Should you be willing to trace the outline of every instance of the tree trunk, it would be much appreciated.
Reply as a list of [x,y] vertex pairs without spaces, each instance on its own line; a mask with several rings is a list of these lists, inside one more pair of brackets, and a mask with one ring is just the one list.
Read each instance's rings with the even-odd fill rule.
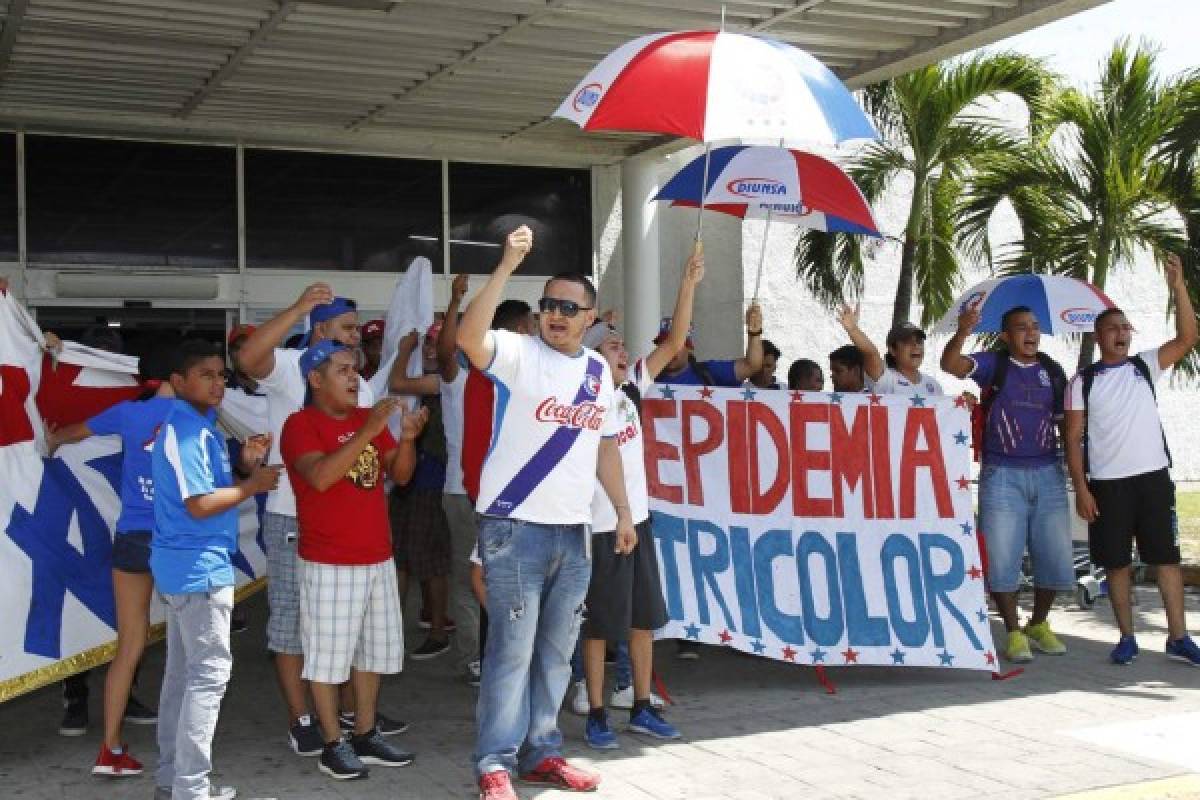
[[[1110,264],[1111,247],[1103,246],[1098,249],[1092,283],[1098,290],[1104,291]],[[1095,337],[1093,333],[1085,333],[1081,342],[1079,358],[1077,367],[1081,370],[1095,361]]]
[[924,179],[918,176],[914,178],[914,185],[909,217],[907,223],[893,311],[892,327],[911,320],[914,279],[914,267],[925,202]]

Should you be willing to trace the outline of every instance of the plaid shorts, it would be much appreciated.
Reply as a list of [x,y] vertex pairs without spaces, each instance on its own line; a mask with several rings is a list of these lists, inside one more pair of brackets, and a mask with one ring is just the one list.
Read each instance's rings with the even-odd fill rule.
[[449,525],[442,503],[442,492],[438,490],[417,489],[395,487],[389,497],[389,514],[393,538],[393,550],[397,567],[416,580],[448,576],[451,568],[451,545]]
[[269,512],[264,515],[263,534],[267,559],[269,616],[267,626],[267,644],[271,652],[288,655],[300,655],[304,653],[300,627],[300,591],[297,573],[297,548],[298,520],[294,517]]
[[349,679],[351,667],[358,671],[385,674],[401,672],[404,650],[401,611],[395,569],[391,560],[372,565],[332,565],[299,559],[300,569],[301,630],[305,655],[302,678],[326,684],[340,684]]

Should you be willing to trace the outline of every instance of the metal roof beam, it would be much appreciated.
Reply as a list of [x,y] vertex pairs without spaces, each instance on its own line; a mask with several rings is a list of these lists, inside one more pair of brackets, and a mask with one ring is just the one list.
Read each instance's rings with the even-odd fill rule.
[[488,51],[501,44],[513,33],[527,28],[540,19],[555,13],[568,0],[545,0],[545,4],[540,10],[520,18],[513,24],[503,29],[460,55],[458,59],[437,69],[426,78],[403,92],[397,94],[388,102],[376,106],[346,126],[350,130],[357,130],[371,121],[392,105],[443,80],[454,73],[455,69],[473,60],[480,54]]
[[9,5],[2,32],[0,36],[0,80],[2,80],[6,72],[27,7],[29,0],[12,0]]
[[190,97],[184,102],[177,114],[180,119],[185,119],[226,80],[233,75],[244,60],[253,52],[254,48],[267,38],[282,23],[298,4],[295,0],[283,0],[263,21],[244,43],[233,51],[226,62]]

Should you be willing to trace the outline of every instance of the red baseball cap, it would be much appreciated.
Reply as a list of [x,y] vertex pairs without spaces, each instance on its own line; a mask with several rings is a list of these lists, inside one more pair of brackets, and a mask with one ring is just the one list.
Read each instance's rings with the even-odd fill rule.
[[442,321],[434,321],[425,334],[427,338],[436,339],[439,337],[443,325]]
[[361,339],[366,340],[376,338],[380,338],[384,335],[385,321],[382,319],[375,319],[367,322],[361,326]]
[[257,330],[256,326],[248,324],[237,324],[230,331],[227,338],[227,345],[232,346],[238,339],[252,335]]

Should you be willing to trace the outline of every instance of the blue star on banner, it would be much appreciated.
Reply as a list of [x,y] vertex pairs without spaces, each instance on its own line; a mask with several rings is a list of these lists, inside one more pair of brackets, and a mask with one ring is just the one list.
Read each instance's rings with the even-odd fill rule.
[[751,646],[753,650],[756,654],[761,654],[766,650],[765,645],[761,641],[756,639],[751,642]]
[[668,385],[662,385],[659,387],[661,395],[663,399],[674,400],[674,390]]
[[699,639],[700,630],[699,627],[694,624],[690,624],[684,627],[684,631],[689,639]]
[[905,653],[898,648],[889,654],[891,657],[894,665],[903,665],[905,662]]
[[[116,617],[111,574],[111,531],[90,497],[66,463],[59,459],[43,459],[45,467],[33,512],[14,505],[6,534],[32,561],[32,597],[25,627],[24,652],[54,659],[61,658],[61,636],[65,599],[68,591],[93,614],[108,626],[115,628]],[[118,452],[86,462],[119,491],[122,455]],[[83,546],[81,554],[68,540],[73,517],[77,520]]]
[[827,652],[822,650],[819,647],[811,652],[810,654],[813,664],[824,662],[827,654]]
[[843,397],[842,393],[834,392],[829,394],[829,399],[830,403],[835,404],[841,404]]
[[974,529],[972,525],[968,522],[964,522],[959,524],[963,535],[968,536],[972,535]]
[[978,620],[981,624],[987,622],[988,616],[986,610],[981,609],[976,612]]
[[944,649],[943,652],[938,654],[938,657],[940,662],[940,666],[953,666],[954,656]]
[[969,441],[969,436],[962,431],[958,431],[954,436],[955,443],[958,445],[965,446]]
[[747,401],[751,401],[755,399],[756,393],[753,389],[747,387],[747,388],[742,391],[743,398]]
[[910,397],[910,402],[913,407],[925,407],[925,398],[919,394],[915,394]]

